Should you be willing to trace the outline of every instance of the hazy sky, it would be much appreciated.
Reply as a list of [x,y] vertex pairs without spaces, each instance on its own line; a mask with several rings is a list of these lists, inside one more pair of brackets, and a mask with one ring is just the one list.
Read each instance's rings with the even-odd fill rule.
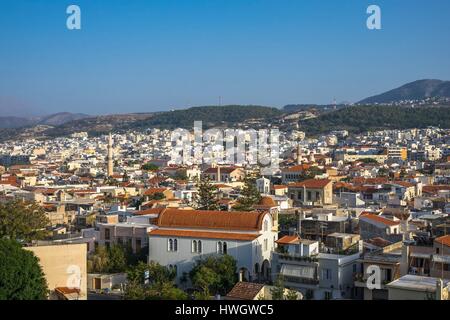
[[[343,0],[144,0],[0,0],[0,116],[48,113],[64,111],[94,114],[155,111],[199,105],[216,105],[221,95],[223,104],[258,104],[279,107],[292,103],[329,103],[335,98],[339,101],[356,101],[417,79],[430,78],[450,80],[450,0]],[[369,4],[378,4],[382,10],[382,30],[372,32],[366,28],[366,10]],[[75,3],[81,7],[82,30],[69,31],[66,27],[66,7]]]

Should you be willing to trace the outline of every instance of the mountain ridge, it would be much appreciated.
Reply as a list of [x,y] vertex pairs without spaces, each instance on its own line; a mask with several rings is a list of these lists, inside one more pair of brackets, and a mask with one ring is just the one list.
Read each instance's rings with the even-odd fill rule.
[[404,100],[421,100],[436,97],[441,97],[450,98],[450,81],[439,80],[435,79],[423,79],[411,82],[394,89],[387,91],[383,93],[366,98],[358,102],[358,104],[373,104],[392,103]]
[[14,129],[32,126],[41,125],[59,126],[67,122],[83,119],[92,116],[85,114],[81,113],[59,112],[53,114],[42,116],[26,117],[8,116],[0,117],[0,129]]

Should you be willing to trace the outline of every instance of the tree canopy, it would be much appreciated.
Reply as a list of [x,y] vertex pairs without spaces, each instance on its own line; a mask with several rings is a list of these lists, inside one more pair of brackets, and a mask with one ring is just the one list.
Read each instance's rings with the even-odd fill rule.
[[46,237],[47,233],[46,228],[50,223],[43,209],[36,202],[27,202],[19,200],[14,200],[0,204],[0,238],[7,238],[22,241],[29,242],[33,240],[40,240]]
[[[188,298],[187,294],[175,286],[175,272],[155,262],[151,262],[148,264],[141,262],[127,271],[127,279],[128,281],[125,293],[125,299],[130,300],[185,300]],[[148,279],[145,278],[145,273],[148,272]]]
[[133,253],[130,247],[118,244],[114,244],[108,248],[105,246],[98,246],[93,254],[88,257],[87,268],[88,266],[88,272],[107,273],[115,273],[126,272],[131,267],[137,265],[140,261],[145,261],[146,257],[145,254],[146,250],[142,249],[140,253],[137,254]]
[[0,239],[0,300],[39,300],[46,299],[48,292],[46,280],[43,272],[39,264],[38,258],[30,251],[24,250],[17,241],[9,239]]
[[211,256],[201,260],[198,260],[189,275],[193,285],[205,298],[213,294],[217,294],[225,295],[234,286],[237,281],[236,260],[232,257],[228,255],[224,255],[222,256]]
[[253,178],[245,178],[245,184],[241,192],[241,196],[238,200],[236,205],[233,208],[234,210],[239,211],[252,211],[254,210],[253,206],[259,203],[261,199],[261,193],[257,190],[256,185],[256,180]]
[[218,210],[219,208],[218,203],[218,199],[216,194],[217,190],[217,187],[213,185],[208,177],[204,177],[198,181],[196,186],[198,190],[195,201],[196,201],[196,208],[199,210]]

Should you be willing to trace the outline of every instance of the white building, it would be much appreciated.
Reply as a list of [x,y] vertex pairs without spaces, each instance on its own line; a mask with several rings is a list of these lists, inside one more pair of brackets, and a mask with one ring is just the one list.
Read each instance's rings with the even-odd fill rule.
[[266,212],[236,212],[166,209],[160,214],[157,223],[158,229],[149,232],[149,261],[155,261],[164,266],[175,268],[177,272],[177,280],[192,269],[196,261],[211,255],[220,255],[227,254],[236,259],[240,279],[250,281],[258,279],[270,279],[271,253],[274,249],[277,238],[277,233],[274,228],[272,216]]

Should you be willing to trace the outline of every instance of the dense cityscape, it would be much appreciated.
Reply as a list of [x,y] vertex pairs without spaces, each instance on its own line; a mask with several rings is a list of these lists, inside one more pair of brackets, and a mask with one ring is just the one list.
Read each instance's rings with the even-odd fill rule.
[[339,317],[393,316],[429,319],[450,301],[450,82],[449,1],[273,0],[243,0],[149,1],[95,0],[56,1],[2,0],[0,14],[0,253],[0,302],[3,313],[20,317],[25,312],[64,317],[128,318],[142,312],[145,317],[168,319],[270,319]]
[[[86,132],[75,133],[70,136],[40,141],[32,139],[0,144],[0,186],[2,235],[22,239],[23,247],[38,256],[52,299],[295,299],[375,299],[448,299],[450,255],[449,215],[450,211],[450,130],[437,128],[377,131],[350,135],[345,129],[310,139],[297,125],[293,130],[280,132],[279,169],[262,175],[261,166],[248,163],[226,163],[225,159],[209,165],[179,165],[173,161],[173,143],[170,130],[153,129],[92,137]],[[7,225],[14,214],[32,214],[37,216],[30,221],[20,219],[16,225]],[[62,270],[73,276],[71,286]],[[204,140],[203,149],[213,142]]]

